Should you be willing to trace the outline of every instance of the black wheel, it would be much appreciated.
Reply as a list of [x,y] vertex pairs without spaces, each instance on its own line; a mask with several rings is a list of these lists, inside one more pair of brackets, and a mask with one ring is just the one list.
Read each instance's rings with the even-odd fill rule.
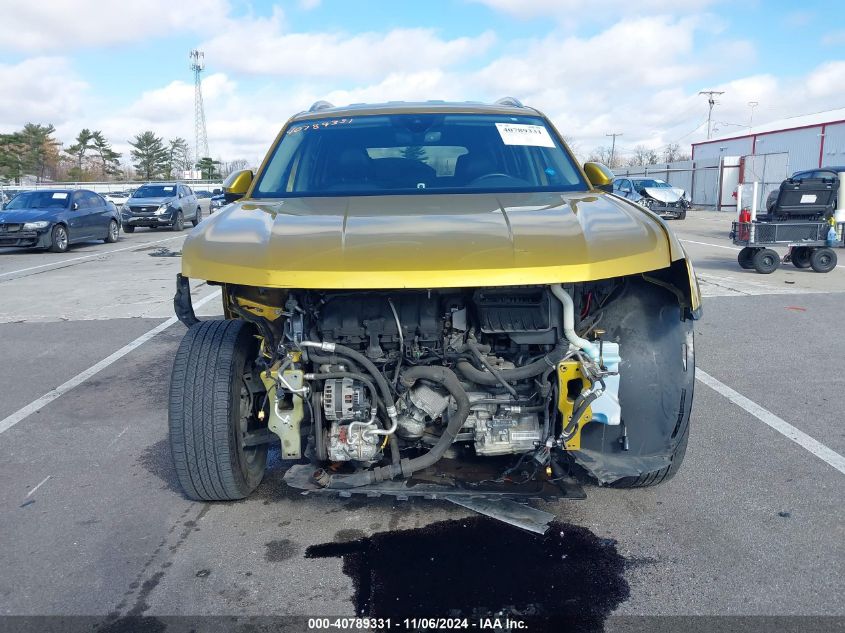
[[196,212],[195,217],[192,221],[192,226],[196,227],[200,222],[202,218],[202,212],[201,208],[197,208]]
[[810,265],[815,272],[824,273],[832,271],[837,266],[837,255],[833,249],[826,247],[812,249],[810,256]]
[[749,247],[745,247],[738,253],[738,262],[741,268],[745,269],[749,269],[753,268],[753,257],[755,253],[756,249]]
[[107,237],[103,239],[105,243],[116,243],[119,238],[119,225],[115,220],[111,220],[109,224]]
[[123,224],[122,229],[124,233],[134,233],[136,227],[131,225]]
[[66,252],[69,247],[69,238],[67,228],[61,224],[56,224],[51,231],[51,242],[49,249],[51,252],[62,253]]
[[241,320],[206,320],[191,327],[184,337],[176,354],[171,378],[169,402],[169,434],[172,455],[178,478],[187,496],[192,499],[209,501],[242,499],[248,496],[262,480],[267,460],[267,443],[245,448],[244,434],[262,428],[256,416],[265,394],[255,390],[256,378],[253,365],[258,349],[254,326]]
[[685,208],[684,210],[680,212],[677,219],[682,220],[683,220],[686,218],[687,212]]
[[172,231],[184,231],[184,217],[182,211],[177,211],[176,215],[173,222],[171,226]]
[[761,274],[769,274],[775,271],[780,265],[780,257],[777,252],[771,249],[759,249],[754,255],[752,260],[754,269]]
[[790,258],[792,263],[796,268],[805,269],[810,267],[810,247],[791,247]]
[[574,459],[602,483],[625,488],[657,485],[672,478],[680,468],[686,451],[694,386],[695,364],[693,322],[683,314],[676,297],[661,287],[639,280],[632,280],[627,282],[620,296],[603,308],[603,322],[610,324],[606,336],[607,340],[619,341],[621,357],[619,396],[622,414],[622,425],[610,426],[593,421],[584,426],[581,433],[581,450],[572,452]]

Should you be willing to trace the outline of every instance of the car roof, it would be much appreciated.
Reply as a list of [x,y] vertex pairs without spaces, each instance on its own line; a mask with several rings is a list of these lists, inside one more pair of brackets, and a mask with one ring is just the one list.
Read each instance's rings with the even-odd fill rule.
[[91,191],[86,189],[46,189],[38,188],[40,189],[26,190],[22,190],[17,193],[71,193],[75,191]]
[[519,105],[509,105],[518,101],[510,100],[508,104],[503,103],[487,104],[479,102],[450,102],[433,100],[431,101],[413,102],[395,101],[372,104],[358,103],[340,107],[336,107],[324,102],[318,102],[307,111],[300,112],[292,117],[292,121],[319,119],[327,117],[359,116],[364,115],[409,114],[418,113],[450,113],[497,114],[514,116],[535,115],[540,114],[536,109]]
[[845,166],[823,166],[821,167],[814,167],[796,171],[795,174],[816,171],[822,171],[845,172]]

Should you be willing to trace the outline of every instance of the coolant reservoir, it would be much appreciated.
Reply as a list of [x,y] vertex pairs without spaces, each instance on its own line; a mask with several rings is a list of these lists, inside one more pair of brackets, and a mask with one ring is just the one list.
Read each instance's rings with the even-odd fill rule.
[[590,405],[593,421],[609,425],[619,425],[621,421],[621,409],[618,398],[620,377],[618,373],[621,360],[619,353],[619,343],[603,342],[601,347],[603,365],[610,371],[618,374],[604,377],[605,391]]

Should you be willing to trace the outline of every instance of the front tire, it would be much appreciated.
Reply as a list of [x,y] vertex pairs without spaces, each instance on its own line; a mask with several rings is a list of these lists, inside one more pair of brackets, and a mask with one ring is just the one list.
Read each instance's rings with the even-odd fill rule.
[[623,425],[611,426],[591,421],[581,429],[581,449],[573,452],[573,458],[602,484],[625,488],[653,486],[669,480],[677,473],[686,453],[695,380],[695,363],[693,322],[679,305],[676,297],[661,287],[641,280],[632,279],[626,282],[621,295],[603,308],[602,322],[609,324],[605,340],[619,342],[621,357],[619,395]]
[[764,248],[757,251],[754,255],[752,260],[754,269],[761,274],[769,274],[777,270],[780,265],[780,257],[776,251]]
[[136,228],[135,226],[126,224],[122,224],[122,229],[124,233],[134,233]]
[[48,249],[52,252],[59,253],[67,252],[69,245],[69,237],[66,226],[58,224],[53,227],[51,234],[51,243]]
[[259,425],[256,415],[260,397],[250,391],[250,379],[258,349],[253,326],[241,320],[206,320],[191,327],[184,337],[176,354],[171,379],[169,403],[169,431],[172,456],[179,481],[186,495],[193,500],[215,501],[244,499],[259,485],[263,477],[267,459],[267,444],[248,448],[243,447],[243,434],[256,430]]
[[171,226],[171,230],[176,232],[180,232],[184,230],[184,217],[182,211],[177,211],[176,215]]
[[192,221],[192,226],[195,227],[199,224],[202,218],[202,212],[201,208],[197,208],[196,212],[195,217]]

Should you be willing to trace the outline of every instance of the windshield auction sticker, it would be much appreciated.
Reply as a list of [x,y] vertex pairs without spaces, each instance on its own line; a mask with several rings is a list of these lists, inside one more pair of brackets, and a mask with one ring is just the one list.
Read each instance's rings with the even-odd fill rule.
[[544,126],[538,125],[503,123],[495,123],[497,129],[505,145],[514,145],[548,147],[554,148],[555,144],[548,131]]

